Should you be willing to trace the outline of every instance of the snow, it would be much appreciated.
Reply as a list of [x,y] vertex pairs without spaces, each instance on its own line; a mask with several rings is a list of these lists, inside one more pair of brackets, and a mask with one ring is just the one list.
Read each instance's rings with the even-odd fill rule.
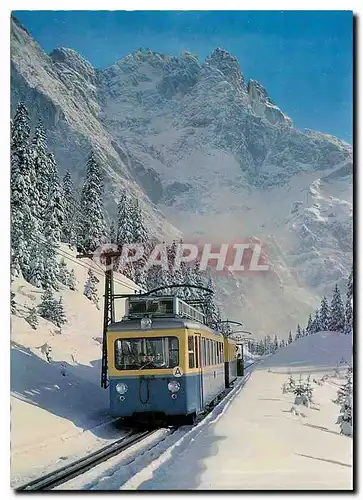
[[[166,436],[161,443],[145,446],[150,452],[143,451],[130,456],[115,457],[112,462],[103,464],[98,470],[71,481],[58,489],[117,490],[272,490],[297,490],[322,489],[337,490],[352,489],[352,439],[341,434],[336,422],[340,407],[332,402],[343,379],[336,378],[334,371],[343,355],[346,362],[351,361],[352,349],[352,337],[331,332],[321,332],[314,335],[302,338],[255,364],[245,385],[240,382],[221,404],[196,426],[182,428],[170,436]],[[310,408],[299,406],[292,412],[295,396],[290,393],[283,394],[281,388],[290,372],[295,376],[311,374],[311,378],[329,375],[328,380],[322,385],[313,384],[313,404]]]
[[[25,320],[29,309],[39,304],[42,291],[19,278],[14,279],[12,285],[18,312],[11,319],[11,434],[12,486],[20,485],[71,460],[122,436],[123,431],[115,424],[106,424],[114,420],[108,414],[108,391],[100,388],[100,367],[102,327],[102,300],[100,310],[82,294],[89,266],[101,281],[97,285],[98,296],[102,297],[104,284],[102,269],[88,259],[75,259],[76,252],[69,249],[68,245],[62,245],[60,251],[69,269],[74,269],[77,281],[77,291],[72,291],[64,287],[55,296],[62,296],[68,322],[62,328],[62,334],[56,326],[38,316],[39,327],[34,331]],[[132,293],[138,287],[122,275],[115,273],[115,293]],[[116,301],[116,317],[121,318],[124,313],[124,301]],[[44,352],[46,344],[51,347],[52,362],[48,363]]]

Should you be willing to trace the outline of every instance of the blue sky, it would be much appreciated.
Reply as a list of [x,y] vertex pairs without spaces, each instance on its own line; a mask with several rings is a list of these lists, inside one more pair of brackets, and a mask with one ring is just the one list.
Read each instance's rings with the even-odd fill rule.
[[252,78],[258,80],[265,87],[276,104],[293,119],[296,127],[313,129],[332,134],[350,142],[352,141],[352,38],[352,11],[142,11],[15,11],[14,14],[47,52],[60,46],[73,48],[99,69],[107,66],[142,46],[167,54],[177,55],[183,50],[188,50],[198,55],[202,60],[217,46],[227,49],[238,58],[245,79]]

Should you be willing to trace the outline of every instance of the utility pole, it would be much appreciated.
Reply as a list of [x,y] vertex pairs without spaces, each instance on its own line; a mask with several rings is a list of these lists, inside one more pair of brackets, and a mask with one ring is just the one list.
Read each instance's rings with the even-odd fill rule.
[[[107,341],[107,331],[109,324],[115,321],[114,292],[113,269],[113,258],[121,256],[121,252],[110,251],[106,251],[100,255],[105,257],[105,263],[106,267],[105,274],[104,309],[103,329],[102,352],[101,375],[101,388],[108,388],[108,364]],[[78,254],[76,258],[86,258],[93,259],[94,253],[86,253],[84,254]]]

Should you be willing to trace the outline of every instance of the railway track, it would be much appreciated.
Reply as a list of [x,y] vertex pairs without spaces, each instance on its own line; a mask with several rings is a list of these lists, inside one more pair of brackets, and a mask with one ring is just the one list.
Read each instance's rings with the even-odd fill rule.
[[30,482],[17,488],[16,491],[34,491],[49,490],[77,476],[86,472],[97,465],[120,453],[158,431],[159,429],[147,430],[132,433],[122,439],[118,440],[107,446],[57,470]]
[[[17,488],[16,491],[41,491],[50,490],[86,472],[99,464],[128,449],[128,448],[160,430],[160,428],[151,430],[135,431],[103,448],[92,453],[83,458],[69,464],[46,475],[32,481]],[[244,376],[245,382],[249,379],[250,372]],[[258,362],[256,360],[244,369],[247,369]],[[175,431],[177,427],[172,427],[171,434]],[[216,406],[214,404],[210,411]],[[217,404],[221,401],[218,400]]]

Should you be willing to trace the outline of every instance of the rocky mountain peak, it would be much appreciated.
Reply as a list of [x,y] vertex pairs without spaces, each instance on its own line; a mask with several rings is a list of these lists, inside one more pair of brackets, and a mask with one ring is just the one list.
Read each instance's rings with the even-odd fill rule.
[[95,71],[91,64],[85,59],[77,52],[70,48],[55,48],[50,55],[52,62],[58,65],[60,65],[62,70],[65,71],[68,69],[76,73],[93,82],[95,81]]
[[207,66],[211,66],[221,71],[228,81],[241,89],[245,89],[244,79],[240,69],[240,66],[237,58],[227,51],[221,48],[217,47],[206,59],[205,63]]

